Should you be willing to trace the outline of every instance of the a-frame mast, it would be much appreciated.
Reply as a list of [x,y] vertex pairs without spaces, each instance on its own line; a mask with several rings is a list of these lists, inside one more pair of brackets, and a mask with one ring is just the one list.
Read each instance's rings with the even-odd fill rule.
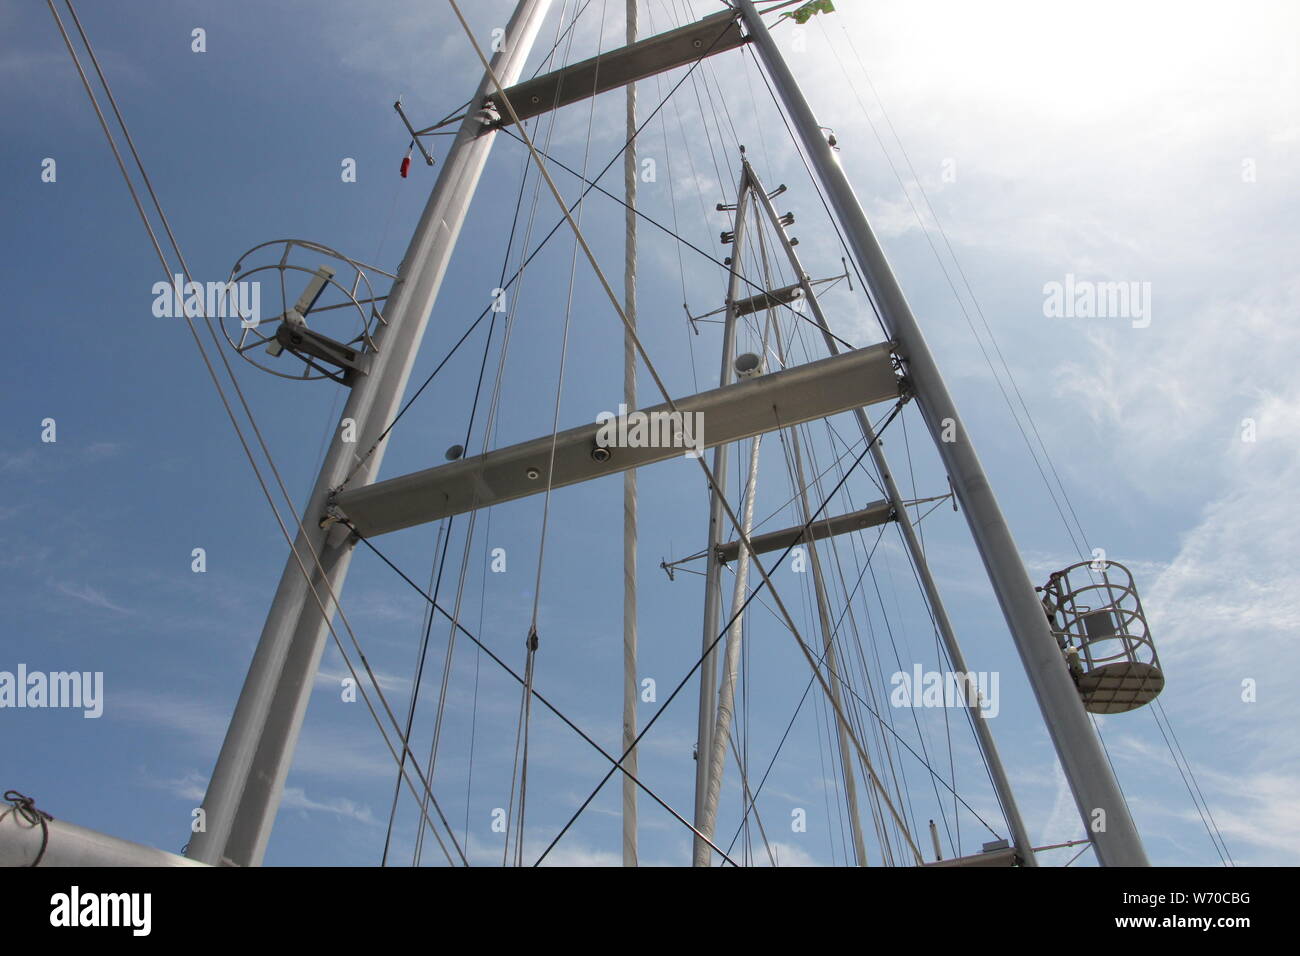
[[[722,620],[722,564],[716,552],[728,530],[721,500],[726,488],[729,459],[729,446],[721,442],[715,447],[712,462],[712,474],[718,486],[710,488],[702,638],[695,773],[695,828],[702,833],[707,821],[707,797],[710,780],[710,758],[715,719],[717,661],[720,655],[716,640]],[[748,193],[743,175],[738,186],[733,244],[734,250],[728,282],[722,339],[719,387],[725,387],[732,381],[737,316],[736,305],[740,298],[741,278],[740,250],[745,242]],[[693,839],[693,865],[708,866],[712,853],[700,836]]]
[[[720,620],[722,555],[721,550],[721,488],[710,488],[709,548],[706,558],[705,620],[703,638],[705,655],[701,673],[696,779],[697,830],[705,837],[713,838],[727,751],[741,639],[749,557],[748,549],[738,549],[732,603],[733,617],[722,649],[715,645]],[[747,305],[739,294],[749,216],[762,212],[771,202],[743,155],[735,210],[731,262],[724,314],[723,385],[733,372],[735,324]],[[848,727],[837,719],[835,728],[855,861],[860,866],[868,865],[856,790],[856,780]],[[831,676],[829,687],[835,711],[841,714],[843,707],[828,606],[814,543],[809,540],[826,665]],[[754,437],[744,494],[741,529],[746,537],[751,535],[761,434]],[[795,452],[795,484],[800,490],[805,524],[812,521],[799,454]],[[693,863],[697,866],[709,866],[713,854],[699,836],[694,841]],[[719,445],[715,452],[714,475],[724,481],[727,446]],[[719,656],[723,662],[720,680],[715,680]],[[752,373],[757,374],[763,363],[762,355]],[[777,299],[767,297],[773,306]]]
[[[882,480],[893,517],[898,525],[951,664],[956,672],[966,675],[970,672],[905,503],[884,453],[883,446],[863,409],[854,409],[855,418]],[[1036,857],[988,723],[981,714],[978,702],[970,700],[968,708],[978,743],[988,765],[991,778],[1022,866],[1037,866]],[[810,276],[806,271],[779,215],[755,173],[746,161],[748,177],[757,185],[756,194],[769,223],[780,240],[788,261],[797,279],[812,317],[820,329],[828,351],[832,356],[840,354],[840,345],[831,330]]]

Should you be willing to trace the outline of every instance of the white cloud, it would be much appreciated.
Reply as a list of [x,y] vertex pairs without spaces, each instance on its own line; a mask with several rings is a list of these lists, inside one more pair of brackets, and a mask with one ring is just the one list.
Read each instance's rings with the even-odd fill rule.
[[[547,855],[542,865],[557,867],[622,867],[621,848],[616,851],[593,848],[571,837],[565,837]],[[498,834],[500,842],[495,841],[485,842],[471,833],[468,845],[464,849],[471,866],[501,866],[505,834]],[[548,842],[525,838],[524,857],[526,865],[531,865],[545,850]],[[653,865],[648,862],[641,865]]]
[[[1233,782],[1241,798],[1233,803],[1212,808],[1215,820],[1235,861],[1240,864],[1293,865],[1300,856],[1300,808],[1294,796],[1300,789],[1300,776],[1286,773],[1261,772]],[[1186,811],[1184,817],[1200,826],[1200,820],[1192,811]],[[1241,843],[1249,844],[1254,850],[1243,853]]]
[[200,804],[204,798],[206,790],[206,781],[198,771],[192,770],[178,778],[165,778],[149,780],[149,785],[166,791],[182,799],[194,802],[196,806]]
[[87,461],[98,461],[117,456],[122,450],[123,446],[119,443],[107,442],[95,442],[83,448],[83,455]]
[[56,589],[62,594],[95,607],[123,614],[135,613],[112,602],[102,590],[86,585],[77,585],[64,582],[56,583]]
[[[808,867],[821,865],[814,857],[801,847],[790,843],[779,841],[770,841],[769,845],[779,867]],[[765,852],[755,852],[755,864],[761,866],[771,865]]]
[[[318,799],[311,798],[302,787],[286,786],[281,808],[331,814],[369,825],[378,825],[369,807],[341,797]],[[184,800],[200,804],[206,795],[207,780],[195,769],[178,778],[163,778],[150,781],[150,785],[168,792]]]
[[[355,730],[326,729],[309,720],[295,752],[293,772],[337,779],[374,778],[395,779],[397,765],[366,717],[366,725]],[[115,695],[114,712],[130,720],[141,721],[162,727],[182,738],[187,749],[200,749],[215,758],[226,733],[235,700],[225,707],[176,693],[147,690],[124,691]],[[411,776],[418,787],[418,779],[412,771]],[[390,739],[396,738],[390,726]]]
[[37,453],[32,448],[16,453],[0,453],[0,472],[15,472],[28,470],[35,461]]
[[377,823],[369,807],[341,797],[319,800],[310,798],[303,789],[298,787],[285,787],[281,809],[292,809],[327,813],[346,818],[374,827]]

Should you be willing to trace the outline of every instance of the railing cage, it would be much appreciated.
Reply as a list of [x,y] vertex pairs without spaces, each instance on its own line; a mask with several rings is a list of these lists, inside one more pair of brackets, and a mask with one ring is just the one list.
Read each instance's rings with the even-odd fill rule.
[[[330,379],[347,384],[349,369],[336,367],[320,356],[333,353],[349,355],[355,365],[364,366],[360,359],[375,351],[374,337],[379,327],[386,324],[382,307],[388,295],[377,295],[374,285],[397,280],[393,273],[350,257],[330,247],[309,240],[289,238],[266,241],[244,252],[231,270],[227,283],[228,290],[241,282],[269,280],[273,299],[279,303],[278,313],[251,328],[229,309],[222,309],[222,329],[230,345],[254,366],[281,377],[299,380]],[[309,316],[317,338],[331,346],[325,353],[316,354],[290,346],[284,349],[302,363],[287,372],[282,364],[269,360],[263,351],[276,342],[278,329],[297,293],[322,263],[335,269],[324,287],[320,302],[312,308]],[[319,323],[323,320],[333,338],[322,338]]]
[[1044,609],[1087,710],[1104,714],[1125,712],[1147,704],[1163,690],[1164,678],[1131,571],[1117,562],[1102,559],[1076,564],[1052,574],[1042,591]]

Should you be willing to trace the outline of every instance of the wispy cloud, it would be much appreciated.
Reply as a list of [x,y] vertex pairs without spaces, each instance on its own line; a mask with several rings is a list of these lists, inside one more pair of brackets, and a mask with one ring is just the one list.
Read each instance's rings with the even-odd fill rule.
[[99,461],[114,457],[123,450],[122,444],[111,442],[95,442],[82,449],[82,455],[88,461]]
[[57,590],[66,596],[98,608],[124,614],[131,614],[135,611],[120,606],[111,601],[103,591],[87,585],[77,585],[64,582],[60,582],[55,585]]
[[18,472],[28,470],[36,460],[36,453],[34,449],[28,449],[18,453],[4,452],[0,453],[0,472]]
[[310,798],[303,789],[298,787],[285,787],[282,808],[327,813],[359,822],[368,825],[378,825],[369,807],[343,797],[319,799]]
[[[299,741],[294,760],[294,772],[336,779],[380,778],[391,779],[395,774],[395,764],[376,729],[368,723],[354,729],[326,728],[310,718]],[[227,730],[234,701],[221,705],[177,693],[138,689],[122,692],[116,697],[115,711],[128,719],[152,724],[180,736],[188,749],[198,749],[215,757]],[[389,739],[396,739],[390,726]]]
[[[346,798],[340,797],[312,798],[302,787],[285,787],[281,809],[325,813],[353,820],[368,825],[378,825],[369,807]],[[196,806],[205,798],[207,780],[195,769],[178,778],[161,778],[148,781],[151,786],[164,790],[179,798],[194,802]]]

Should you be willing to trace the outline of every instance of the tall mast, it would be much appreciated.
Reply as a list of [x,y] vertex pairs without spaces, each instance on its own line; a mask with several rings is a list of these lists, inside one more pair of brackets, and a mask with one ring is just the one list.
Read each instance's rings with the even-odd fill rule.
[[[716,554],[727,524],[722,501],[727,478],[728,446],[722,442],[714,450],[712,473],[718,486],[710,489],[710,508],[707,546],[704,614],[696,754],[695,828],[703,834],[707,816],[707,802],[710,783],[712,740],[715,721],[715,702],[718,652],[715,645],[721,621],[722,563]],[[732,381],[737,303],[740,289],[748,187],[747,179],[742,172],[737,198],[732,258],[726,300],[719,386],[726,386]],[[693,841],[693,866],[709,866],[711,852],[706,843],[697,836]]]
[[917,403],[950,477],[1029,679],[1085,827],[1102,865],[1145,866],[1149,862],[1116,780],[1088,718],[989,482],[923,335],[846,176],[752,0],[737,0],[736,5],[842,227],[847,241],[906,369]]
[[[908,511],[876,434],[865,411],[860,408],[853,411],[864,441],[868,444],[898,525],[952,666],[959,674],[970,672]],[[978,742],[984,756],[1016,849],[1024,866],[1037,866],[1036,857],[988,723],[982,716],[977,702],[971,701],[968,707]],[[830,354],[840,354],[839,343],[831,331],[810,277],[804,268],[771,201],[751,169],[748,176],[756,185],[756,193],[770,223],[778,236]]]
[[[737,554],[732,602],[732,620],[726,634],[710,750],[700,758],[707,761],[704,813],[697,826],[703,835],[711,839],[715,834],[717,810],[725,768],[743,632],[750,554],[742,547]],[[748,210],[750,191],[759,210],[770,208],[770,201],[743,155],[738,201],[732,276],[726,306],[729,322],[736,322],[736,270],[744,257],[739,242],[747,234],[743,218]],[[811,538],[807,543],[811,556],[820,626],[823,634],[826,665],[830,673],[830,694],[836,713],[843,711],[840,673],[836,660],[828,602],[815,545]],[[867,856],[862,832],[848,728],[836,720],[836,732],[856,864],[867,866]],[[741,517],[741,534],[751,536],[762,435],[755,435],[751,450]],[[812,520],[796,429],[791,429],[796,474],[792,477],[801,494],[804,524]],[[779,329],[773,324],[778,354],[785,364]],[[759,369],[767,352],[767,335],[765,331]],[[788,247],[778,220],[773,222]],[[706,643],[713,640],[706,631]]]
[[[387,303],[385,324],[377,333],[370,371],[354,383],[341,417],[355,421],[357,443],[332,442],[303,516],[303,528],[283,573],[205,796],[206,828],[192,839],[187,855],[202,862],[260,865],[281,797],[334,610],[350,563],[354,543],[344,526],[318,527],[333,491],[343,483],[355,488],[373,482],[386,449],[380,437],[396,414],[458,236],[496,135],[478,118],[478,105],[495,90],[489,75],[484,77],[447,155],[437,181],[401,263]],[[551,0],[520,0],[508,25],[504,43],[492,61],[495,74],[513,84],[520,75]]]

